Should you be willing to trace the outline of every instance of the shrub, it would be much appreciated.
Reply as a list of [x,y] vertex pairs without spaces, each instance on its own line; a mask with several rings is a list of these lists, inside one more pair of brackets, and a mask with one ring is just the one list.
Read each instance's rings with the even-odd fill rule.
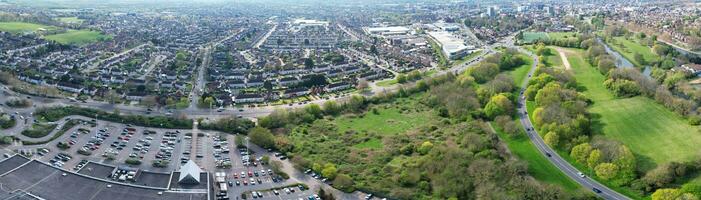
[[130,159],[125,160],[125,163],[129,165],[139,165],[141,164],[141,160],[132,158],[128,158]]

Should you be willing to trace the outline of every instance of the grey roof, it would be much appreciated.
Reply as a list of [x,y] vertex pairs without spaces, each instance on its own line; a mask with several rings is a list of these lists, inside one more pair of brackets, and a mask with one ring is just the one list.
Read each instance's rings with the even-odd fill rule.
[[198,165],[197,165],[194,161],[190,160],[180,168],[180,173],[178,181],[180,183],[185,183],[198,184],[200,181],[200,174],[202,171]]

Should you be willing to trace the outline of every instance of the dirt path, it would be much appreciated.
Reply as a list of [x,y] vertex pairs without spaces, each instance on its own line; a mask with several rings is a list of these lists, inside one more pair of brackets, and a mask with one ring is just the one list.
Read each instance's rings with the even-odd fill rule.
[[556,52],[557,50],[559,54],[564,66],[566,70],[571,70],[571,66],[567,58],[566,53],[573,53],[569,50],[567,50],[562,48],[556,47]]

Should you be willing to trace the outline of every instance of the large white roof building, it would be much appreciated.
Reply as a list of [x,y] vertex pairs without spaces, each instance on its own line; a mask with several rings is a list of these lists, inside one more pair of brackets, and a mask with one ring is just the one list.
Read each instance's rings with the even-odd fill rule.
[[450,32],[442,31],[431,31],[427,33],[432,39],[436,41],[441,48],[442,52],[450,59],[456,59],[461,57],[471,52],[474,48],[473,46],[469,46],[465,45],[465,43],[463,39],[458,38]]

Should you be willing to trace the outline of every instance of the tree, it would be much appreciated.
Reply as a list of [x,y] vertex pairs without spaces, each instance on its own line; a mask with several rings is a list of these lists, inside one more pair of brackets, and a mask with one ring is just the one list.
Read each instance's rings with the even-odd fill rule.
[[260,146],[264,148],[273,148],[275,144],[275,137],[267,128],[263,128],[263,127],[258,126],[251,129],[250,129],[248,134],[251,142]]
[[592,150],[592,148],[590,144],[588,143],[582,143],[572,148],[572,149],[570,153],[571,157],[572,157],[579,163],[583,164],[587,162],[587,158],[588,158]]
[[502,115],[510,115],[514,108],[513,103],[503,94],[499,94],[494,96],[490,98],[490,100],[486,105],[484,109],[484,111],[487,116],[488,117],[493,119],[497,116]]
[[680,195],[680,193],[678,189],[664,188],[663,189],[659,189],[657,190],[651,195],[652,199],[653,200],[677,200],[677,199]]
[[323,110],[325,114],[330,115],[336,115],[340,113],[341,109],[341,108],[335,101],[331,100],[329,101],[324,102],[323,106]]
[[612,163],[600,163],[602,164],[598,164],[595,168],[596,175],[601,178],[605,180],[608,180],[613,178],[617,176],[618,175],[619,167],[616,165]]
[[236,146],[240,148],[240,147],[244,147],[246,146],[245,143],[245,137],[243,135],[237,134],[235,137],[235,142]]
[[646,62],[644,58],[641,54],[636,52],[633,57],[635,62],[641,65],[645,65],[646,63]]
[[265,80],[263,85],[263,89],[264,88],[266,89],[268,93],[272,92],[273,88],[273,85],[271,81],[269,80]]
[[401,83],[405,83],[407,82],[407,78],[404,74],[400,74],[396,76],[397,83],[403,84]]
[[370,51],[373,55],[374,54],[378,54],[378,52],[376,47],[374,44],[372,46],[371,44]]
[[304,64],[305,68],[309,68],[307,69],[313,68],[315,64],[313,60],[310,58],[305,58],[304,60]]
[[369,85],[367,81],[365,80],[360,80],[357,85],[356,88],[357,90],[362,91],[366,91],[364,90],[368,89]]
[[608,58],[602,58],[604,59],[600,59],[597,66],[598,66],[599,71],[604,74],[607,74],[609,71],[610,70],[615,68],[616,67],[614,61]]
[[498,65],[493,63],[484,63],[484,62],[476,66],[469,68],[468,71],[471,76],[474,77],[476,82],[480,83],[484,83],[492,79],[498,74],[500,70]]
[[587,159],[587,164],[589,167],[593,169],[594,168],[599,164],[601,160],[602,153],[599,149],[595,149],[593,150],[592,150]]
[[418,152],[423,155],[427,154],[433,147],[433,144],[429,141],[424,141],[420,147],[419,146]]
[[322,175],[327,178],[332,179],[336,178],[338,171],[334,164],[328,163],[324,166],[324,167],[322,171],[321,172]]
[[553,148],[557,148],[559,143],[559,135],[555,132],[551,132],[553,131],[549,132],[544,136],[544,142],[548,145]]
[[209,107],[214,106],[216,106],[216,102],[213,97],[209,96],[209,97],[204,98],[203,102],[203,106]]
[[337,175],[333,182],[333,185],[340,190],[344,191],[345,192],[351,192],[355,190],[355,189],[353,186],[353,181],[351,177],[345,174],[341,174]]

